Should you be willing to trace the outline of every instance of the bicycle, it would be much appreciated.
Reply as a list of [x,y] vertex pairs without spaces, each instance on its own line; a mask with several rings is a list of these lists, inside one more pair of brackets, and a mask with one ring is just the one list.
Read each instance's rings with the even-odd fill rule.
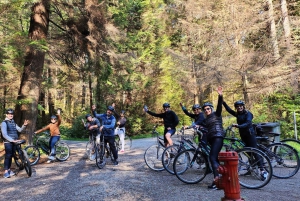
[[[183,128],[176,134],[180,135],[180,139],[179,141],[174,143],[173,145],[166,148],[165,149],[163,152],[162,157],[162,163],[165,170],[171,174],[175,175],[173,168],[174,158],[175,160],[176,155],[182,151],[193,148],[195,148],[194,143],[194,142],[185,136],[184,133],[185,129]],[[188,129],[190,129],[189,127]]]
[[92,161],[96,159],[96,151],[95,153],[96,147],[96,136],[94,135],[92,135],[90,140],[87,142],[86,147],[86,155],[88,158],[88,159]]
[[177,155],[174,160],[173,165],[173,169],[176,176],[179,180],[185,183],[190,184],[194,184],[198,183],[203,180],[206,176],[207,174],[212,172],[212,169],[208,159],[209,154],[210,150],[210,146],[204,141],[202,140],[203,134],[200,130],[197,130],[197,131],[199,138],[199,142],[197,147],[194,147],[190,149],[185,150],[177,154]]
[[300,141],[295,139],[288,138],[288,139],[281,140],[280,142],[287,144],[293,147],[298,152],[299,158],[300,156]]
[[23,144],[27,141],[23,140],[18,140],[20,141],[15,142],[16,148],[16,152],[15,150],[14,157],[13,155],[16,164],[19,169],[19,171],[25,169],[26,172],[29,177],[31,177],[32,173],[32,169],[27,155],[27,152],[21,148],[21,144]]
[[[96,164],[99,169],[103,169],[107,163],[106,160],[106,158],[111,158],[111,161],[113,161],[115,160],[113,156],[112,151],[108,144],[104,142],[104,136],[102,135],[98,135],[96,139]],[[101,138],[103,139],[100,139]],[[116,145],[116,142],[115,143]]]
[[165,146],[163,137],[160,137],[158,132],[156,129],[158,125],[156,125],[153,127],[152,134],[154,136],[156,136],[156,144],[151,146],[147,148],[144,154],[144,159],[147,166],[151,169],[155,171],[160,171],[164,170],[164,168],[162,164],[162,156],[164,149],[165,151]]
[[255,189],[263,187],[269,183],[271,179],[273,174],[273,169],[269,157],[265,153],[258,149],[250,147],[245,147],[245,144],[240,139],[235,137],[235,133],[233,129],[232,125],[227,127],[225,131],[224,144],[223,146],[228,150],[237,152],[239,157],[238,162],[238,168],[239,182],[241,186],[251,189]]
[[[132,146],[132,140],[130,136],[126,135],[125,134],[124,143],[124,149],[126,150],[130,150]],[[117,151],[123,150],[122,149],[122,143],[119,137],[119,135],[115,135],[115,143]]]
[[[34,141],[35,141],[33,145],[28,145],[30,146],[25,147],[25,151],[27,152],[29,160],[31,165],[36,165],[38,162],[40,158],[40,150],[48,155],[49,155],[51,151],[49,145],[50,138],[50,134],[46,132],[42,133],[44,134],[38,136],[35,134],[33,134]],[[59,161],[65,161],[69,158],[70,154],[70,149],[68,145],[64,142],[61,142],[60,140],[55,144],[56,154],[56,159]]]

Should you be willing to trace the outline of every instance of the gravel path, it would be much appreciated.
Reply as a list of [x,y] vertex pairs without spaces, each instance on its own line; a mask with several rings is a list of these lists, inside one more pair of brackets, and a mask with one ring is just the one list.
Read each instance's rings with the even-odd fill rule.
[[[76,200],[98,200],[109,201],[113,200],[132,201],[165,201],[169,200],[176,201],[192,200],[209,201],[219,201],[224,195],[223,190],[209,190],[206,186],[212,182],[212,175],[207,175],[205,179],[198,184],[192,185],[185,184],[178,180],[175,176],[171,175],[165,171],[159,172],[155,172],[149,169],[145,164],[143,157],[145,149],[154,143],[154,139],[141,139],[133,141],[132,149],[127,151],[123,154],[119,154],[119,166],[114,166],[108,163],[104,169],[98,169],[94,161],[89,161],[84,154],[86,142],[81,142],[67,141],[71,149],[71,156],[67,161],[48,164],[43,161],[37,165],[33,167],[33,173],[32,177],[28,178],[25,172],[21,171],[17,176],[8,179],[0,178],[1,193],[0,194],[0,200],[11,200],[26,201],[41,200],[45,201]],[[263,188],[258,190],[250,190],[241,187],[241,197],[247,201],[277,201],[300,200],[300,178],[299,174],[289,179],[284,180],[273,178],[269,184]]]

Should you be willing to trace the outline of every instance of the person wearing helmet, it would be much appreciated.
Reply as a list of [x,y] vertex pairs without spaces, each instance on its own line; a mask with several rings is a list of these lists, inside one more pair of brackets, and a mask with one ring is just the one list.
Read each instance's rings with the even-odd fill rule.
[[[257,148],[257,142],[254,128],[253,127],[253,121],[252,123],[253,118],[253,114],[248,110],[246,110],[244,101],[239,100],[234,103],[235,110],[231,109],[225,101],[223,101],[223,105],[227,111],[237,119],[237,124],[233,124],[232,126],[238,128],[241,139],[245,144],[246,147],[250,147]],[[266,171],[265,172],[263,168],[261,168],[261,175],[262,179],[266,179],[268,175]],[[260,167],[264,167],[260,160],[258,155],[254,157],[259,161],[260,165]]]
[[56,142],[60,140],[60,132],[59,127],[61,123],[61,117],[60,112],[61,114],[61,109],[57,109],[57,114],[51,116],[51,123],[46,126],[45,127],[34,132],[34,134],[37,134],[45,131],[48,130],[50,131],[50,138],[49,142],[50,152],[49,154],[47,163],[50,163],[55,160],[56,153],[55,146]]
[[22,132],[25,129],[29,122],[28,120],[25,120],[21,128],[15,122],[13,118],[14,116],[14,110],[10,108],[6,110],[6,116],[5,120],[1,123],[1,128],[2,136],[4,144],[5,153],[4,166],[4,173],[3,178],[8,178],[14,176],[15,174],[10,168],[11,166],[13,154],[14,154],[16,149],[16,145],[14,143],[19,141],[19,137],[18,132]]
[[[115,130],[115,135],[119,135],[119,138],[121,142],[122,147],[121,148],[120,152],[122,153],[124,152],[125,140],[125,127],[127,119],[125,117],[125,112],[126,111],[122,110],[119,115],[114,109],[113,113],[117,120],[117,126]],[[115,109],[115,103],[114,103],[112,105]]]
[[173,143],[171,137],[171,136],[175,134],[176,130],[176,126],[178,125],[179,121],[178,117],[174,111],[170,110],[170,104],[168,103],[164,103],[163,106],[164,112],[162,113],[156,113],[149,111],[147,106],[144,106],[143,110],[147,113],[155,117],[158,117],[163,119],[164,123],[164,128],[165,126],[164,133],[164,142],[166,147],[169,146],[173,145]]
[[204,103],[202,107],[202,111],[204,111],[206,125],[207,125],[208,132],[207,136],[207,140],[211,147],[211,149],[209,155],[209,159],[211,163],[214,177],[214,180],[212,184],[208,186],[208,188],[215,189],[217,189],[216,184],[216,183],[219,178],[219,174],[218,170],[217,170],[219,166],[218,155],[221,150],[223,145],[224,131],[222,123],[222,115],[221,117],[222,109],[223,98],[222,93],[222,87],[219,86],[217,90],[218,94],[219,94],[218,99],[218,103],[216,111],[215,112],[212,104],[208,102]]
[[112,106],[108,106],[106,112],[106,113],[101,114],[97,114],[96,111],[96,106],[94,105],[92,105],[92,109],[94,117],[96,117],[101,123],[100,131],[103,137],[99,138],[102,142],[104,138],[104,144],[109,143],[109,146],[112,152],[113,156],[114,159],[112,160],[113,164],[113,165],[117,166],[118,164],[118,160],[117,162],[118,157],[118,153],[116,149],[115,142],[114,129],[116,122],[116,120],[114,116],[113,115],[114,107]]
[[192,107],[193,113],[189,113],[185,107],[184,107],[182,103],[180,103],[180,105],[184,113],[188,116],[195,120],[193,125],[184,128],[191,128],[200,129],[205,135],[203,136],[202,137],[203,140],[206,141],[206,136],[207,131],[206,127],[205,120],[203,112],[201,112],[201,106],[198,104],[194,104]]

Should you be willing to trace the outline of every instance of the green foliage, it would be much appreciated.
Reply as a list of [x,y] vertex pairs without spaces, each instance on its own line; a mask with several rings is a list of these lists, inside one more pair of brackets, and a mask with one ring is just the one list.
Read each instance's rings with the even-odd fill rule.
[[60,126],[60,130],[62,134],[68,138],[75,138],[79,139],[88,138],[88,131],[85,130],[83,125],[82,120],[83,118],[85,121],[85,115],[81,115],[75,118],[74,119],[71,125],[71,127],[63,125],[64,126]]

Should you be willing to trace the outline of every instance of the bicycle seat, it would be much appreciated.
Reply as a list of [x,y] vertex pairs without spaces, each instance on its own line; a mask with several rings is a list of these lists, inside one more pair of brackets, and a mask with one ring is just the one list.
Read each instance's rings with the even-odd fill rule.
[[17,142],[14,143],[17,144],[17,145],[26,143],[26,140],[22,139],[24,140],[21,140]]
[[280,136],[282,134],[279,133],[271,132],[267,133],[274,136]]

